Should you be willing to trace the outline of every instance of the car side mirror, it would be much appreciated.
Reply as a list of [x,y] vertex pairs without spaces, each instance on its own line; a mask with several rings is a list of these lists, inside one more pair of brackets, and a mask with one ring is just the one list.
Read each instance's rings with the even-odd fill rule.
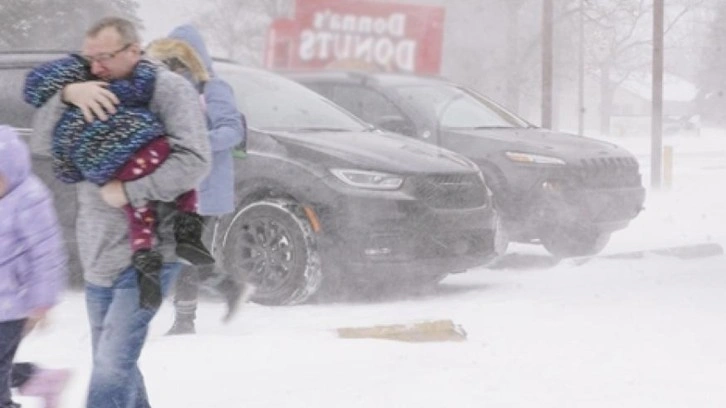
[[416,132],[414,127],[409,121],[402,117],[397,115],[386,115],[378,118],[375,123],[376,127],[387,130],[393,132],[402,134],[408,136],[414,136]]

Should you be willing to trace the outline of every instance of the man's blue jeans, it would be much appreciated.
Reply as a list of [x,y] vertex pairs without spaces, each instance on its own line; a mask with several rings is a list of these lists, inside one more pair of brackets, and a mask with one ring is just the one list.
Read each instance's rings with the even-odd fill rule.
[[[149,324],[157,310],[142,309],[139,305],[139,292],[136,269],[130,267],[119,275],[112,287],[103,287],[86,283],[86,302],[91,331],[93,366],[87,401],[87,408],[150,408],[143,379],[137,363],[148,332]],[[161,272],[162,292],[165,295],[181,269],[181,263],[166,263]]]

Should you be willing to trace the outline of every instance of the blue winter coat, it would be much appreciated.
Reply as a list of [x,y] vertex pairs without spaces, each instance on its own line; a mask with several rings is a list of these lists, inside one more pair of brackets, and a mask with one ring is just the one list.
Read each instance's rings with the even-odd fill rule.
[[[155,115],[148,108],[154,91],[157,73],[157,67],[151,62],[143,60],[138,63],[129,79],[114,80],[109,83],[108,89],[117,96],[121,103],[117,108],[117,112],[105,121],[96,119],[91,123],[87,123],[81,110],[74,106],[69,106],[56,126],[51,148],[54,172],[59,179],[68,183],[75,183],[86,180],[102,185],[113,179],[121,168],[133,157],[135,153],[153,140],[165,135],[164,127]],[[32,69],[27,76],[24,87],[24,99],[33,106],[39,108],[64,87],[69,84],[94,79],[86,63],[78,56],[74,55],[42,64]]]
[[243,124],[243,117],[238,108],[232,88],[227,82],[216,76],[213,70],[212,61],[205,44],[199,32],[192,25],[182,25],[171,32],[169,37],[181,40],[193,47],[203,61],[210,76],[210,80],[204,85],[204,97],[206,105],[207,124],[212,152],[212,169],[199,188],[199,212],[203,215],[224,215],[232,212],[235,207],[235,185],[233,148],[243,142],[246,136],[246,130]]
[[11,128],[0,126],[0,174],[8,187],[5,195],[0,198],[0,322],[25,318],[35,309],[52,307],[56,302],[65,283],[67,274],[65,248],[50,192],[44,184],[31,171],[30,155],[27,147]]

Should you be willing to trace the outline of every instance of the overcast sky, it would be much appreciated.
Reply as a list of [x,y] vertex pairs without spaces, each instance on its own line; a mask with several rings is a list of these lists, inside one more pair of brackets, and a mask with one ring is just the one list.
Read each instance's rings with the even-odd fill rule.
[[189,16],[191,13],[191,5],[195,1],[183,0],[154,0],[139,2],[139,16],[145,25],[145,29],[142,34],[144,43],[147,43],[154,39],[166,36],[173,28],[181,24],[190,21]]

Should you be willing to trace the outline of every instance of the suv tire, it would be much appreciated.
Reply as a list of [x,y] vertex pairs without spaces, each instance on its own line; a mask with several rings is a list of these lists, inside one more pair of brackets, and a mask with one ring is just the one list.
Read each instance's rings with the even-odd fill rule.
[[306,302],[320,287],[322,275],[320,258],[315,234],[300,205],[292,200],[280,198],[270,198],[247,204],[237,211],[226,226],[222,242],[223,263],[227,270],[236,271],[242,278],[257,286],[252,300],[258,303],[268,305],[292,305]]
[[575,227],[558,227],[547,233],[540,240],[547,251],[557,258],[564,258],[595,255],[604,249],[608,242],[611,234],[594,230]]

